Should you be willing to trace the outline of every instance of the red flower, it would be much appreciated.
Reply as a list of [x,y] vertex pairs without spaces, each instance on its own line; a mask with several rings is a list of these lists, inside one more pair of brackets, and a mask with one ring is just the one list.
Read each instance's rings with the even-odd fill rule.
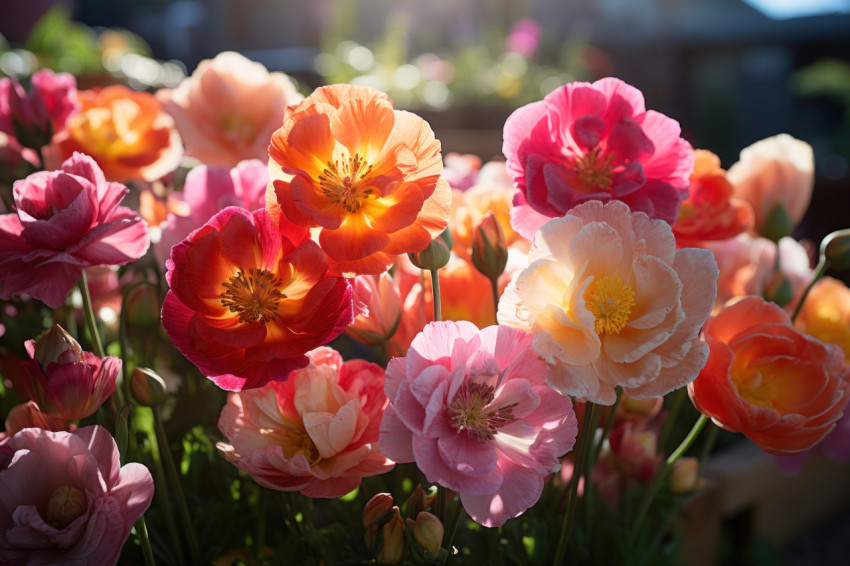
[[309,364],[305,352],[336,338],[352,320],[351,286],[344,278],[329,276],[326,256],[311,238],[309,230],[292,224],[283,215],[277,227],[263,208],[252,213],[237,207],[227,207],[172,249],[171,258],[166,263],[170,288],[163,305],[162,323],[177,348],[219,387],[232,391],[260,387],[273,380],[285,380],[291,372]]

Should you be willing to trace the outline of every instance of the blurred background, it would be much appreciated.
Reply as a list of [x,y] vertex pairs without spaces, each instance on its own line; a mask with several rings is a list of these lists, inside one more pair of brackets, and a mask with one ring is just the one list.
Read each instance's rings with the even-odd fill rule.
[[758,140],[784,131],[814,146],[818,179],[811,211],[803,228],[814,239],[847,224],[846,206],[850,181],[850,0],[427,0],[178,0],[4,0],[0,32],[0,73],[24,78],[40,66],[73,72],[82,89],[118,81],[147,90],[178,84],[199,62],[224,50],[236,50],[274,70],[291,74],[305,94],[321,84],[350,81],[388,91],[397,107],[414,110],[430,121],[445,150],[474,153],[486,160],[501,155],[501,125],[513,110],[568,82],[614,75],[644,91],[648,106],[680,121],[686,138],[696,146],[714,151],[729,168],[742,148]]

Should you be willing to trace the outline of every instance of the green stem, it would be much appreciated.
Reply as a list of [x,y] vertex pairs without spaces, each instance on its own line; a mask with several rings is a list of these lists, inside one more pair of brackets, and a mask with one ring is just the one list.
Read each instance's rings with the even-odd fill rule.
[[667,445],[668,440],[683,404],[687,395],[686,388],[682,387],[670,395],[671,402],[668,410],[668,414],[664,425],[659,435],[657,446],[659,450],[665,450]]
[[435,509],[437,518],[445,525],[447,509],[448,489],[441,485],[438,486],[437,497],[435,503]]
[[499,303],[498,282],[498,278],[490,278],[491,288],[493,297],[494,311],[494,323],[498,325],[498,307]]
[[444,564],[447,563],[451,554],[453,541],[464,512],[463,506],[459,498],[457,497],[453,511],[446,525],[445,535],[443,543],[443,547],[448,551]]
[[[576,503],[580,478],[587,465],[586,460],[588,455],[591,451],[591,446],[594,435],[598,408],[595,403],[587,402],[585,406],[585,410],[574,467],[569,489],[566,514],[562,526],[555,557],[554,565],[558,566],[564,563],[566,549],[575,523]],[[590,487],[585,485],[585,491]]]
[[143,514],[135,523],[137,534],[140,540],[146,566],[155,566],[155,563],[151,546]]
[[829,267],[830,262],[823,255],[821,258],[816,268],[812,279],[807,286],[804,291],[792,314],[791,319],[792,324],[796,320],[808,295],[814,284],[824,276]]
[[147,434],[150,443],[155,483],[158,487],[155,492],[157,499],[157,503],[161,510],[171,539],[171,543],[177,558],[177,563],[182,566],[184,562],[180,537],[174,519],[169,496],[168,495],[164,470],[160,456],[159,444],[155,432],[148,429]]
[[432,286],[432,294],[434,313],[434,321],[442,321],[441,312],[441,304],[439,280],[438,270],[435,269],[430,270]]
[[702,470],[703,465],[710,455],[715,443],[720,428],[716,426],[711,426],[708,431],[708,435],[701,450],[699,460],[699,466]]
[[258,497],[257,513],[258,513],[256,528],[257,526],[255,545],[255,557],[261,562],[265,559],[264,546],[266,527],[266,489],[261,487]]
[[667,459],[666,463],[667,467],[672,466],[693,444],[709,419],[702,413],[697,420],[689,433],[679,446]]
[[188,539],[191,564],[196,565],[201,565],[201,554],[194,530],[178,472],[172,457],[163,421],[158,407],[152,407],[154,418],[155,429],[158,441],[160,455],[164,464],[165,471],[175,497],[177,506],[185,537]]
[[95,355],[101,358],[105,357],[105,354],[97,327],[97,323],[87,283],[86,271],[84,269],[78,282],[78,286],[82,295],[83,309],[86,321]]

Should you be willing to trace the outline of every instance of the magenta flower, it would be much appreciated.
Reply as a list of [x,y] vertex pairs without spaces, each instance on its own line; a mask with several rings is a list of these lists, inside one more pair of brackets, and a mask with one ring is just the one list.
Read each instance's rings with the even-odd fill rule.
[[132,463],[120,467],[118,448],[105,428],[95,425],[72,432],[54,432],[29,427],[0,443],[0,563],[12,566],[28,564],[114,565],[135,521],[146,511],[153,497],[154,485],[150,472],[142,464]]
[[680,137],[680,128],[677,122],[657,112],[645,110],[643,95],[639,90],[615,78],[605,78],[591,84],[578,82],[564,85],[541,100],[517,109],[505,122],[503,151],[507,159],[508,173],[519,189],[514,201],[515,208],[512,212],[512,227],[526,238],[533,239],[534,233],[548,219],[562,216],[578,204],[591,200],[622,200],[634,211],[641,211],[672,224],[676,220],[681,203],[686,198],[694,162],[694,153],[690,145]]
[[0,79],[0,130],[16,138],[27,147],[39,147],[48,143],[55,132],[63,130],[69,116],[80,109],[81,103],[77,96],[76,79],[68,73],[55,73],[47,68],[36,72],[32,77],[32,89],[28,94],[16,80],[7,78]]
[[26,293],[44,302],[52,308],[58,308],[85,268],[100,265],[123,265],[140,258],[150,245],[147,225],[135,211],[119,204],[129,190],[123,185],[106,181],[101,170],[90,156],[76,153],[62,164],[61,170],[38,172],[14,183],[13,191],[17,212],[0,216],[0,298],[7,299],[12,295]]
[[473,323],[464,321],[431,323],[412,341],[407,357],[391,359],[385,376],[385,390],[390,402],[381,425],[380,445],[383,453],[396,462],[416,462],[429,481],[459,492],[462,504],[471,518],[484,526],[498,526],[521,514],[536,503],[542,492],[545,477],[560,468],[559,458],[573,447],[577,431],[577,422],[569,397],[559,394],[545,384],[548,367],[533,348],[531,336],[518,329],[504,326],[492,326],[479,331]]

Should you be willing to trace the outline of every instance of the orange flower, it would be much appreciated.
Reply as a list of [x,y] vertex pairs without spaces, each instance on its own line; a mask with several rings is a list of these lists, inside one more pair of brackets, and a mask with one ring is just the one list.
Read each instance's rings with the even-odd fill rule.
[[844,362],[850,364],[850,289],[840,281],[827,276],[817,283],[812,289],[806,299],[798,317],[795,322],[797,328],[818,339],[841,347],[844,351]]
[[63,160],[76,151],[92,156],[101,168],[108,180],[122,183],[133,179],[156,180],[177,168],[183,152],[182,144],[171,117],[165,113],[153,95],[145,92],[136,92],[122,85],[115,85],[98,90],[80,91],[79,96],[82,103],[82,110],[69,119],[66,133],[56,141]]
[[696,150],[694,171],[690,178],[690,195],[682,204],[673,229],[678,244],[683,247],[693,245],[701,241],[725,240],[752,229],[754,223],[753,208],[745,201],[731,198],[734,189],[726,177],[726,173],[720,166],[720,159],[708,150]]
[[696,408],[724,429],[744,434],[764,450],[774,454],[794,454],[810,449],[824,438],[835,426],[850,399],[850,367],[844,364],[844,352],[837,346],[821,342],[800,332],[793,327],[786,312],[779,307],[751,295],[726,308],[706,325],[705,339],[710,349],[708,361],[696,380],[689,385],[688,391]]
[[269,150],[271,185],[266,197],[273,215],[277,207],[296,224],[319,229],[318,241],[329,257],[332,271],[345,274],[377,274],[386,270],[398,254],[421,251],[447,227],[451,203],[451,192],[448,184],[439,178],[442,171],[440,145],[426,121],[413,114],[394,110],[386,96],[370,88],[345,85],[333,85],[319,89],[302,102],[287,108],[282,127],[274,133]]

